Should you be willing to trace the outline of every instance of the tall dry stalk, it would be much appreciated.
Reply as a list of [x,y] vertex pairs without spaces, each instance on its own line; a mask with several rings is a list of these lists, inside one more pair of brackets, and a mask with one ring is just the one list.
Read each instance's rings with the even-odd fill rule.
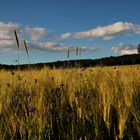
[[76,57],[79,58],[80,58],[81,54],[81,47],[78,47],[77,45],[76,52]]
[[76,57],[78,58],[79,53],[79,49],[77,45],[76,52]]
[[79,47],[79,59],[81,55],[81,47]]
[[68,49],[67,54],[67,59],[69,59],[69,57],[70,51]]
[[23,40],[23,45],[27,54],[28,58],[28,61],[30,65],[30,63],[29,54],[27,44],[25,40]]
[[17,59],[18,67],[19,69],[19,41],[16,29],[14,29],[14,35],[16,43],[17,48],[18,50],[18,54]]

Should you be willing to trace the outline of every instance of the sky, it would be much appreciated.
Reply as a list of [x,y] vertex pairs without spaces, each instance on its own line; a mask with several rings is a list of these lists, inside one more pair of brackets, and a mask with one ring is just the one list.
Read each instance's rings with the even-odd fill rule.
[[[23,44],[23,40],[26,40],[27,46],[28,47],[30,63],[51,62],[68,59],[67,56],[68,49],[70,53],[69,59],[92,59],[105,57],[114,56],[137,53],[137,47],[140,42],[140,19],[139,15],[140,9],[140,0],[0,0],[0,64],[16,64],[17,57],[18,53],[18,49],[17,49],[13,31],[16,29],[20,44],[19,49],[20,49],[19,54],[20,58],[19,59],[20,64],[24,64],[28,63],[28,58],[25,50]],[[81,48],[81,55],[77,58],[75,52],[77,47]]]

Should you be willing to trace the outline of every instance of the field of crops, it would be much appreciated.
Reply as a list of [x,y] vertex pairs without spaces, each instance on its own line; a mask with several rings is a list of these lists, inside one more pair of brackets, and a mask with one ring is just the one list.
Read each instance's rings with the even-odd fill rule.
[[140,65],[131,66],[101,67],[86,68],[54,69],[44,68],[40,70],[36,70],[12,71],[0,70],[0,140],[7,140],[11,139],[16,140],[24,139],[37,140],[88,140],[136,140],[140,139]]

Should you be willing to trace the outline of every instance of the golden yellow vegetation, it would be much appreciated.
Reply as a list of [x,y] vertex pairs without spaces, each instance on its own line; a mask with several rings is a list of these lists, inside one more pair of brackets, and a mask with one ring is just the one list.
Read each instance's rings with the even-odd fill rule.
[[81,139],[90,139],[94,140],[107,139],[115,140],[124,139],[130,140],[140,138],[140,65],[133,66],[125,66],[107,67],[99,68],[101,67],[82,68],[54,69],[44,68],[40,70],[8,71],[4,70],[0,70],[0,139],[31,139],[35,140],[42,139],[74,140]]

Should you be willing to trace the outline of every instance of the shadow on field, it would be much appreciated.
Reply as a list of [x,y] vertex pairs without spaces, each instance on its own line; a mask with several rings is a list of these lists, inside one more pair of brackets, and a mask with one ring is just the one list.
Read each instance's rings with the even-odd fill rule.
[[[34,126],[32,131],[25,127],[24,130],[19,130],[19,122],[13,116],[12,120],[11,131],[2,129],[4,136],[4,140],[12,139],[17,140],[23,139],[28,140],[34,138],[44,140],[133,140],[140,140],[140,109],[139,111],[140,105],[139,103],[140,99],[140,93],[136,93],[133,97],[132,110],[130,110],[125,126],[123,134],[123,138],[120,138],[119,125],[119,115],[117,110],[114,105],[110,105],[109,120],[109,125],[108,127],[105,121],[102,112],[96,114],[92,113],[87,117],[78,112],[79,107],[74,100],[71,104],[67,95],[63,96],[66,94],[66,89],[62,84],[61,87],[52,90],[50,94],[46,97],[45,101],[47,108],[45,114],[43,114],[47,122],[44,126],[41,132]],[[27,108],[28,103],[27,98],[22,98],[24,103],[24,107],[20,105],[20,96],[13,95],[10,105],[8,106],[12,108],[8,109],[14,111],[10,114],[17,114],[18,119],[22,120],[22,122],[27,123],[32,120],[30,112],[31,110],[25,113],[23,108]],[[6,124],[5,116],[9,114],[1,114],[0,115],[0,121],[4,121]],[[91,97],[96,99],[94,100],[98,100],[97,96]],[[88,97],[84,97],[83,102]],[[1,126],[1,129],[6,127],[5,126]],[[21,134],[21,131],[25,132]],[[88,106],[87,111],[88,113]],[[17,104],[14,103],[19,103]]]

